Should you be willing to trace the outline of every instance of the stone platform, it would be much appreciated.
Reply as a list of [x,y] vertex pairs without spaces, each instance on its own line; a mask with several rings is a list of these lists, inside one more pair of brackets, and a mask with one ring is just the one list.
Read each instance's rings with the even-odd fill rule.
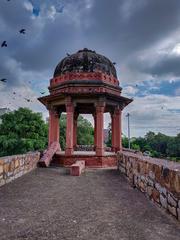
[[116,170],[104,169],[100,169],[96,170],[88,169],[79,177],[73,177],[67,174],[65,168],[39,168],[31,172],[0,188],[0,240],[86,240],[179,240],[180,226],[176,219],[175,219],[150,202],[141,192],[136,189],[131,188],[125,177]]
[[84,160],[85,162],[86,167],[96,168],[100,168],[111,167],[117,166],[117,157],[115,153],[113,152],[105,152],[103,156],[96,156],[96,153],[93,151],[74,151],[73,155],[69,156],[65,156],[65,152],[64,151],[60,151],[56,153],[52,161],[52,165],[58,166],[63,166],[67,167],[73,164],[78,160]]

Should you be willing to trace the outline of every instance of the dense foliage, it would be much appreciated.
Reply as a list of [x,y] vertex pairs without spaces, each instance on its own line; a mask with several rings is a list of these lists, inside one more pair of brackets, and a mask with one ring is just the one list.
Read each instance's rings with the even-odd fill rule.
[[26,108],[19,108],[18,110],[5,114],[1,117],[2,121],[0,125],[0,156],[4,156],[9,155],[25,153],[29,151],[40,150],[44,149],[47,145],[47,131],[48,127],[46,123],[44,122],[40,113],[35,113],[30,110]]
[[[155,134],[155,133],[150,131],[144,136],[146,137],[131,138],[130,143],[131,141],[131,149],[137,150],[148,153],[150,156],[160,158],[166,158],[172,160],[179,161],[180,159],[180,133],[176,136],[175,137],[171,136],[168,136],[164,134],[160,133]],[[128,148],[128,138],[124,135],[122,141],[123,147]],[[109,146],[111,146],[111,125],[109,125],[109,138],[107,144]]]
[[[48,125],[44,122],[40,113],[35,113],[30,110],[26,108],[19,108],[18,110],[5,114],[1,117],[2,121],[0,125],[0,156],[4,156],[9,155],[25,153],[29,151],[39,150],[43,150],[47,147],[48,135]],[[152,157],[159,157],[168,158],[172,160],[180,160],[180,133],[174,137],[170,136],[160,133],[156,134],[153,132],[148,132],[145,137],[131,138],[131,148],[137,150],[144,152],[148,152]],[[77,137],[77,145],[93,145],[94,141],[94,130],[91,123],[80,115],[78,118]],[[61,148],[65,150],[66,134],[66,115],[62,113],[60,120],[60,140]],[[109,125],[109,138],[106,146],[111,146],[111,125]],[[128,146],[128,139],[124,135],[123,140],[123,146],[127,148]]]
[[[173,160],[180,160],[180,133],[176,136],[175,137],[171,136],[168,136],[164,134],[160,133],[155,134],[155,133],[150,131],[150,132],[147,133],[144,138],[140,137],[131,139],[131,146],[134,150],[135,149],[139,150],[143,152],[148,151],[152,157],[162,157],[169,158]],[[127,147],[127,138],[126,140],[126,144],[124,140],[125,147]]]
[[[94,130],[92,125],[88,120],[84,118],[83,118],[80,114],[78,118],[77,133],[77,144],[80,145],[92,145],[94,142]],[[61,147],[64,151],[65,148],[66,137],[66,115],[64,114],[62,114],[60,118],[60,141]]]

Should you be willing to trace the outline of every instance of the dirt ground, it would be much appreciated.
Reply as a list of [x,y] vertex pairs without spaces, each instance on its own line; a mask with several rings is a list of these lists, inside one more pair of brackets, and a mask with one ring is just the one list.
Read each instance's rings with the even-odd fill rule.
[[87,170],[81,177],[73,177],[68,175],[66,169],[60,168],[40,168],[0,188],[0,240],[20,240],[25,239],[32,240],[73,240],[77,239],[84,240],[163,240],[180,240],[180,224],[174,219],[152,203],[139,191],[130,187],[126,179],[115,170]]

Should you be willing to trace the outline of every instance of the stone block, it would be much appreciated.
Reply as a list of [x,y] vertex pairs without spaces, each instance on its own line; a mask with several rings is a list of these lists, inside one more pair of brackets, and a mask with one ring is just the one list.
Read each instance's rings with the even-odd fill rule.
[[139,186],[140,190],[143,192],[145,192],[146,188],[146,186],[144,182],[142,181],[140,181]]
[[19,167],[20,163],[18,159],[16,159],[15,162],[15,169]]
[[1,179],[0,182],[0,187],[4,185],[5,184],[5,180],[3,179]]
[[177,217],[180,222],[180,208],[177,208]]
[[149,178],[152,180],[156,179],[155,178],[155,173],[151,171],[149,173]]
[[135,185],[137,185],[138,179],[137,175],[133,175],[134,186]]
[[148,178],[147,183],[148,186],[154,187],[154,181],[152,179]]
[[163,208],[164,207],[166,210],[167,208],[167,204],[168,206],[167,202],[167,198],[165,197],[161,194],[160,195],[160,202]]
[[9,163],[9,172],[13,172],[14,171],[15,163],[14,161],[13,161]]
[[0,165],[3,165],[4,164],[4,160],[0,159]]
[[154,187],[148,186],[147,187],[147,193],[150,198],[152,196],[153,188]]
[[152,192],[152,198],[155,202],[159,203],[160,195],[159,191],[154,188]]
[[168,204],[168,210],[173,216],[177,217],[177,212],[176,208],[171,206],[171,205]]
[[168,197],[167,200],[168,198],[168,203],[172,206],[176,208],[178,203],[176,198],[171,195],[173,194],[168,193]]
[[156,182],[155,187],[162,195],[163,192],[164,196],[166,196],[167,192],[166,188],[162,187],[158,182],[157,184]]
[[7,164],[4,164],[4,173],[7,173],[9,170],[9,163],[5,163]]
[[80,176],[81,174],[85,169],[85,161],[76,161],[76,163],[72,164],[70,168],[70,175],[75,176]]
[[3,173],[3,165],[0,165],[0,175],[4,174]]

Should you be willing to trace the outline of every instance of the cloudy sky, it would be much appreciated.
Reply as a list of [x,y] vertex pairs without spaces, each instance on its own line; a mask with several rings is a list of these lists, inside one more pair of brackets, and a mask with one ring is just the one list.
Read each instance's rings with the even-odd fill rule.
[[[44,91],[48,94],[49,79],[52,77],[55,66],[68,53],[73,53],[80,49],[86,47],[106,56],[116,64],[118,78],[123,89],[123,95],[133,98],[135,100],[123,112],[123,133],[127,133],[127,122],[126,113],[130,113],[131,132],[133,136],[143,136],[148,130],[164,133],[168,135],[176,135],[180,130],[180,0],[174,0],[63,0],[0,0],[0,42],[7,41],[8,47],[0,48],[0,78],[7,78],[7,83],[0,82],[0,107],[9,107],[11,110],[26,106],[47,116],[47,111],[36,99],[41,95],[39,91]],[[26,35],[18,33],[21,28],[26,28]],[[109,116],[105,115],[105,127],[109,121]],[[26,101],[31,98],[31,102]]]

